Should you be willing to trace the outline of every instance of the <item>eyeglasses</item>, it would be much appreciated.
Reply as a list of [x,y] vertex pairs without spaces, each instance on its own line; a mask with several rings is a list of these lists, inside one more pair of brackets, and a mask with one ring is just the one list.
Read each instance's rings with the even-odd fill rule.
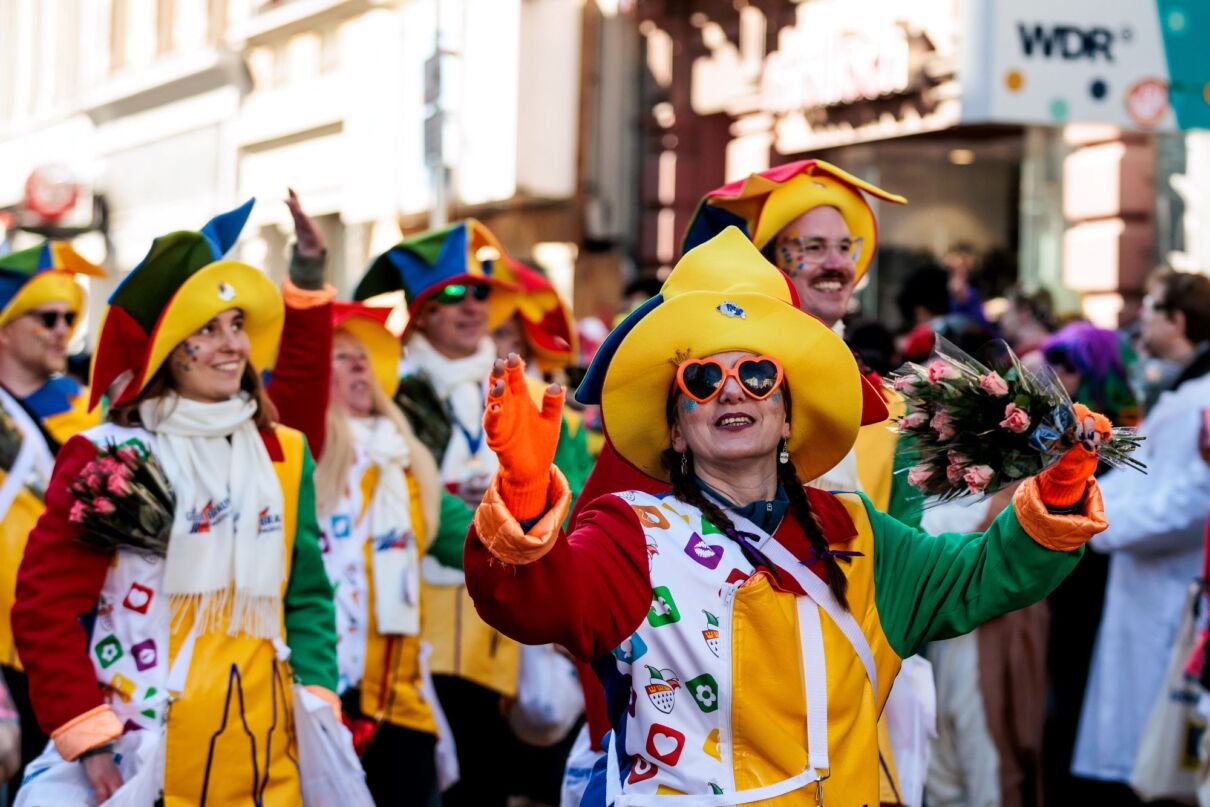
[[833,242],[820,238],[789,237],[779,241],[778,252],[786,263],[800,262],[805,265],[818,266],[826,262],[829,254],[834,249],[842,260],[855,263],[861,258],[863,244],[863,238],[843,239]]
[[784,372],[781,365],[774,357],[762,356],[741,358],[732,368],[725,367],[720,360],[713,358],[687,360],[680,365],[677,372],[676,383],[682,393],[698,403],[706,403],[719,395],[729,377],[734,377],[748,396],[756,400],[766,400],[784,381]]
[[476,300],[482,302],[487,300],[491,292],[491,286],[484,284],[448,284],[436,293],[435,298],[438,303],[445,305],[454,305],[459,304],[467,298],[468,294]]
[[54,330],[62,319],[68,328],[74,327],[78,314],[74,311],[29,311],[24,316],[35,317],[46,330]]

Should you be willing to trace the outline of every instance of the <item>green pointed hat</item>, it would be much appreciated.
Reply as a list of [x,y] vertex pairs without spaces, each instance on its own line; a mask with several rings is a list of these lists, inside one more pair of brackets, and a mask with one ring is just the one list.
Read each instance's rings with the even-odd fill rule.
[[277,352],[285,308],[277,288],[262,271],[242,262],[221,259],[238,238],[255,200],[251,199],[237,209],[216,216],[199,231],[176,231],[155,239],[146,257],[131,271],[110,297],[94,357],[91,409],[113,383],[129,372],[130,378],[114,398],[113,404],[130,403],[145,387],[175,347],[218,314],[236,307],[244,313],[244,327],[251,344],[249,361],[255,369],[270,367]]

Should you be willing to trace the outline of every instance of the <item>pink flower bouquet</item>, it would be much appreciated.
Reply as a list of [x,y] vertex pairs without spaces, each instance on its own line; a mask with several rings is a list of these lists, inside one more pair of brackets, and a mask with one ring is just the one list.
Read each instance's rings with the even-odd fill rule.
[[124,547],[165,557],[173,519],[175,497],[161,467],[140,442],[132,440],[120,445],[111,444],[97,452],[97,456],[84,467],[71,487],[75,500],[68,519],[82,528],[82,539],[88,542],[111,549]]
[[[1075,441],[1075,419],[1072,402],[1052,371],[1029,373],[1004,342],[995,343],[989,352],[997,357],[988,367],[939,336],[930,360],[922,365],[909,362],[891,375],[890,385],[904,397],[908,409],[896,424],[917,457],[914,465],[906,470],[908,483],[938,502],[969,494],[989,494],[1041,471],[1061,456]],[[1099,447],[1100,459],[1114,467],[1146,468],[1130,455],[1142,439],[1131,429],[1115,428],[1111,439]]]

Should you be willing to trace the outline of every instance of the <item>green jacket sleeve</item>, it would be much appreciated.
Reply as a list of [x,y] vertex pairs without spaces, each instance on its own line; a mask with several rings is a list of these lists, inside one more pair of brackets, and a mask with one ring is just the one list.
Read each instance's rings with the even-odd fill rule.
[[921,492],[907,483],[907,470],[917,462],[918,454],[911,439],[906,435],[901,435],[897,441],[892,473],[890,498],[887,507],[887,513],[905,525],[915,528],[920,526],[923,513],[924,496]]
[[463,547],[473,518],[473,511],[459,498],[442,489],[438,530],[426,552],[443,566],[453,569],[462,570]]
[[892,648],[902,659],[917,652],[926,642],[962,635],[990,619],[1031,604],[1047,596],[1076,565],[1084,549],[1060,553],[1040,546],[1022,529],[1011,506],[1005,509],[984,533],[931,535],[921,529],[911,528],[878,510],[862,495],[874,534],[875,602],[882,628]]
[[291,651],[290,661],[296,678],[305,685],[318,685],[334,691],[337,685],[336,631],[333,592],[326,573],[318,540],[319,530],[316,514],[313,476],[314,464],[308,449],[304,449],[304,459],[300,481],[292,563],[284,601],[284,619],[287,644]]
[[554,463],[566,477],[574,499],[582,489],[593,466],[593,459],[588,449],[587,436],[582,424],[573,432],[565,416],[562,422],[554,459]]

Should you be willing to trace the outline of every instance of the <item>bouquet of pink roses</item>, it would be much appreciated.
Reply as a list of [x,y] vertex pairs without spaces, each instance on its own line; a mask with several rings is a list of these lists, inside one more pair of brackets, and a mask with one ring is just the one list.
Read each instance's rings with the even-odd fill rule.
[[[906,472],[909,485],[942,502],[968,494],[990,493],[1043,471],[1075,443],[1076,421],[1071,400],[1050,367],[1036,373],[1028,372],[1006,344],[998,341],[991,348],[996,357],[990,368],[939,336],[927,364],[907,363],[891,375],[893,385],[907,402],[907,412],[898,421],[898,431],[911,438],[919,460]],[[1143,438],[1129,428],[1114,428],[1111,439],[1099,444],[1099,459],[1114,467],[1129,467],[1146,472],[1144,464],[1130,456]]]
[[82,469],[71,490],[76,499],[69,516],[70,521],[82,527],[84,541],[112,549],[123,547],[165,556],[173,519],[175,498],[165,474],[155,459],[139,441],[132,440],[120,445],[110,444]]

